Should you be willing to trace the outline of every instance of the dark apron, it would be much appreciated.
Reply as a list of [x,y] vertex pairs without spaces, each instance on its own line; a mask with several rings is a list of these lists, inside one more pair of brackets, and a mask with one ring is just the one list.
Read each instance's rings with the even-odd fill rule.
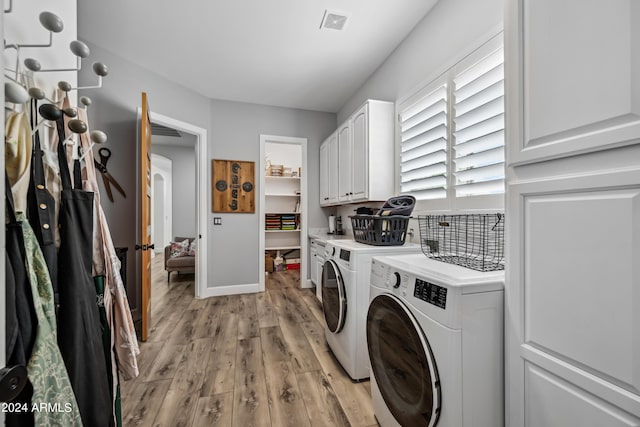
[[72,188],[66,156],[66,150],[62,143],[64,139],[64,123],[62,119],[57,123],[59,137],[58,152],[62,188],[59,217],[60,246],[58,256],[59,289],[60,305],[58,317],[58,342],[74,391],[84,426],[113,426],[112,401],[102,340],[103,333],[100,321],[96,291],[92,277],[93,203],[93,193],[80,190],[82,182],[76,179],[75,188]]
[[[28,219],[43,253],[54,291],[54,303],[57,311],[59,306],[57,260],[57,253],[55,245],[55,223],[54,219],[55,209],[55,200],[46,187],[39,131],[36,131],[33,136],[33,142],[31,166],[31,177],[27,195]],[[32,106],[32,127],[36,126],[34,122],[37,117],[37,102],[33,99]]]
[[[5,227],[6,253],[5,275],[6,287],[6,354],[7,366],[20,365],[27,366],[34,345],[38,323],[35,311],[31,287],[26,271],[24,241],[21,223],[16,220],[12,194],[8,178],[5,173],[6,193],[6,210],[8,222]],[[34,425],[33,412],[6,412],[6,425],[18,427]],[[29,408],[33,391],[32,384],[28,381],[21,393],[13,402],[24,404]]]

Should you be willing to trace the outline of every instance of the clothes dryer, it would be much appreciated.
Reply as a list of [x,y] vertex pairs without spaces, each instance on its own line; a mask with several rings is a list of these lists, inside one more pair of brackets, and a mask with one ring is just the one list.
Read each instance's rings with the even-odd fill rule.
[[325,261],[322,274],[322,303],[325,320],[325,338],[331,350],[344,369],[353,380],[369,379],[369,362],[366,345],[366,315],[369,302],[369,288],[372,257],[378,255],[417,253],[421,250],[418,244],[406,243],[401,246],[372,246],[350,240],[328,241],[324,255]]
[[367,344],[371,367],[371,389],[375,416],[382,427],[406,426],[419,427],[495,427],[504,425],[503,318],[504,272],[480,272],[426,258],[423,254],[375,257],[372,262],[370,300],[367,317]]

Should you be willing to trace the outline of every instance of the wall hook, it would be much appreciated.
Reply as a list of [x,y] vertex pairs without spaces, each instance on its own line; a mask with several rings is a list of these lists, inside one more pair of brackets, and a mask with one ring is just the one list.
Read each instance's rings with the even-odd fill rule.
[[15,78],[18,79],[18,72],[20,61],[20,48],[43,48],[52,46],[53,38],[53,33],[58,33],[62,31],[64,27],[64,24],[61,18],[57,15],[47,11],[40,13],[39,20],[41,24],[49,33],[49,42],[46,44],[6,44],[5,40],[4,49],[16,49],[16,63]]
[[80,71],[82,66],[82,59],[87,58],[90,54],[90,48],[84,43],[78,40],[75,40],[70,43],[70,50],[74,56],[76,56],[77,63],[75,68],[44,69],[42,69],[40,62],[33,58],[27,58],[23,61],[26,68],[34,72],[53,72],[76,71]]

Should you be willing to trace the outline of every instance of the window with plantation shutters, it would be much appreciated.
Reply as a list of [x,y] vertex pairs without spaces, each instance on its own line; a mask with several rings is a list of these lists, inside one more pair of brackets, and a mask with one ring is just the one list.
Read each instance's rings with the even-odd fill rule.
[[504,205],[505,134],[504,129],[504,61],[502,34],[499,34],[471,53],[435,80],[397,103],[399,126],[399,189],[401,193],[413,195],[419,201],[418,208],[425,210],[450,210],[503,209]]
[[453,80],[455,101],[453,113],[454,133],[454,145],[453,156],[455,196],[460,197],[500,193],[504,192],[504,63],[503,49],[500,48],[456,75]]
[[419,96],[417,100],[401,110],[399,115],[400,127],[400,187],[401,193],[410,193],[420,200],[446,198],[447,194],[447,158],[448,144],[447,83],[437,84],[435,89],[428,91],[426,95]]

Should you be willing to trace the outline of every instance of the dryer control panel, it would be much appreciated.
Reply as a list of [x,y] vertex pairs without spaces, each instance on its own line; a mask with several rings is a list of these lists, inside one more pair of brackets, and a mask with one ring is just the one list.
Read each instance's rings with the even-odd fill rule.
[[442,287],[426,281],[417,278],[415,284],[414,293],[414,297],[443,309],[446,309],[447,288]]

